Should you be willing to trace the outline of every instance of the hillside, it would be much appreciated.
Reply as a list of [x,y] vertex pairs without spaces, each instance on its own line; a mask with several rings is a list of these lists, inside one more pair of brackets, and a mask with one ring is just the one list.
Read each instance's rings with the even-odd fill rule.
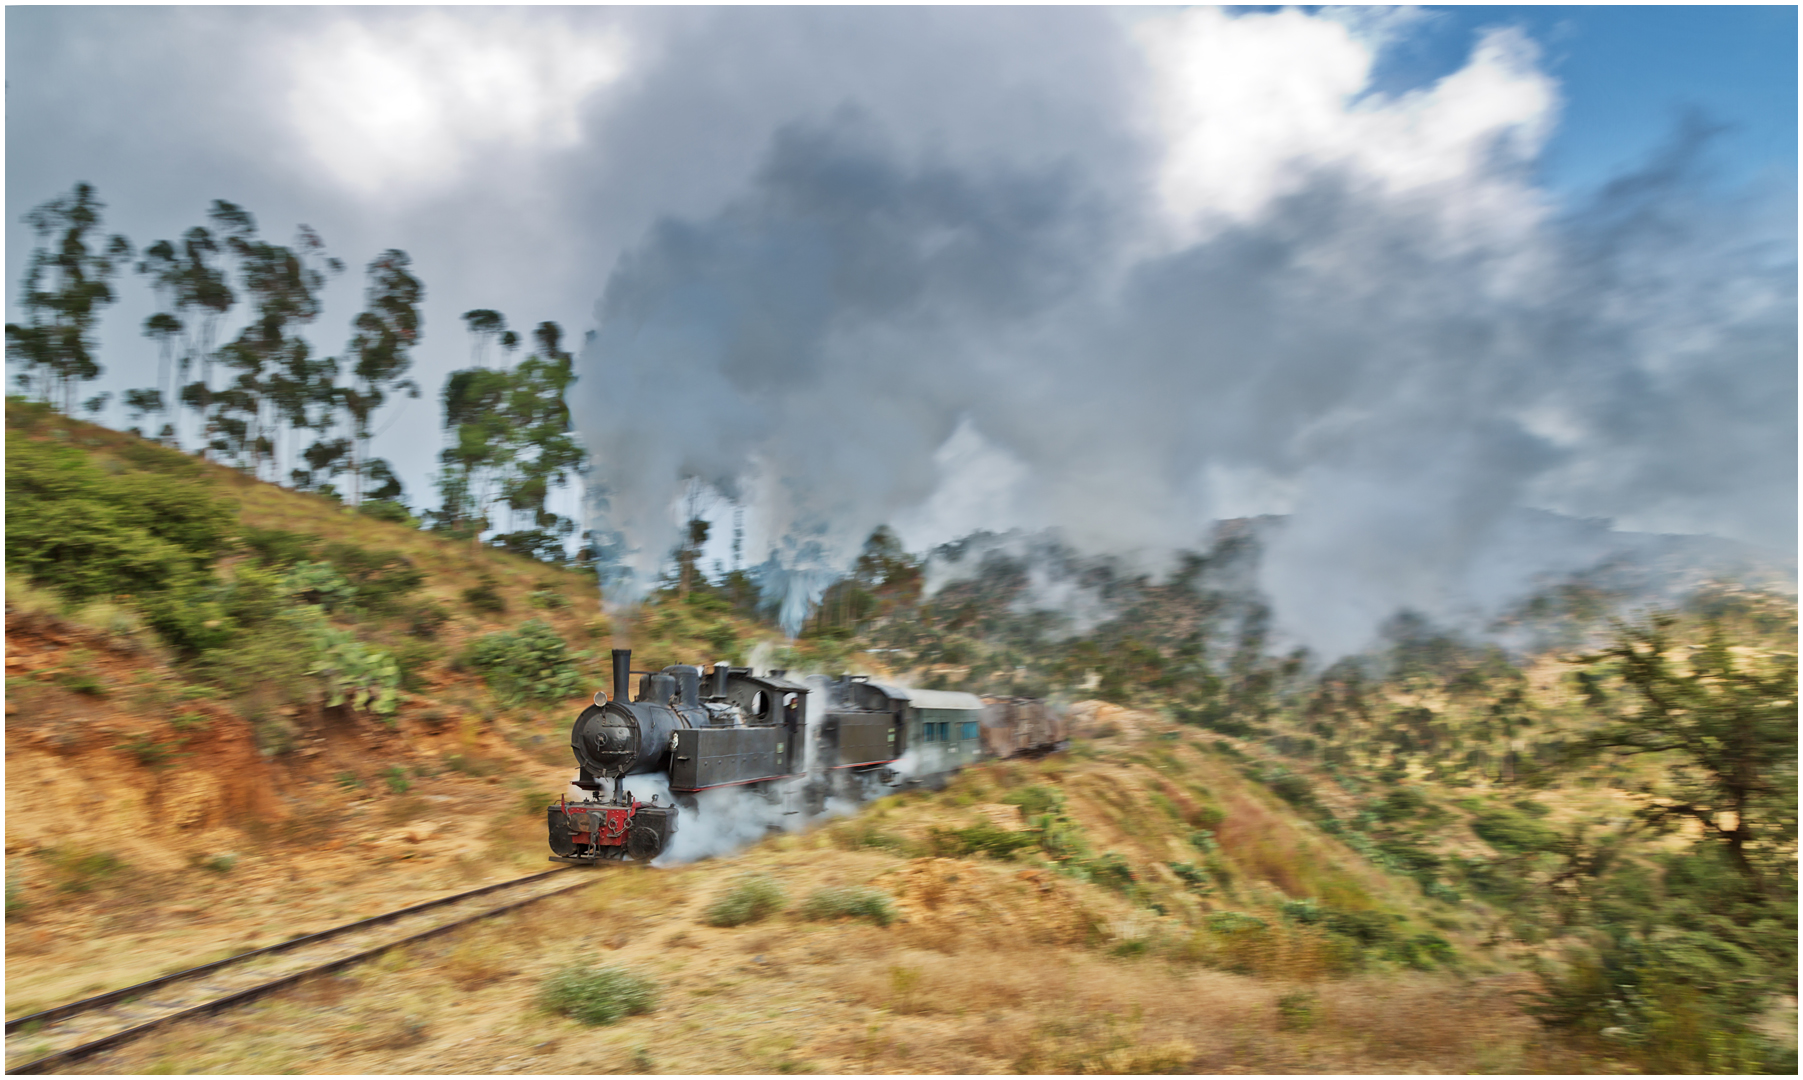
[[[1699,825],[1643,831],[1637,815],[1669,759],[1574,756],[1633,697],[1621,674],[1554,652],[1515,656],[1403,619],[1386,654],[1312,673],[1298,659],[1264,654],[1246,530],[1231,530],[1169,582],[1099,581],[1118,614],[1058,635],[1017,602],[1032,575],[1003,563],[914,605],[900,555],[869,583],[870,603],[829,592],[820,620],[792,645],[712,588],[658,596],[622,627],[598,612],[592,576],[357,514],[324,497],[286,491],[117,433],[9,402],[7,652],[8,1016],[545,865],[542,806],[570,778],[567,721],[605,681],[600,655],[622,637],[643,666],[760,654],[797,669],[856,670],[970,689],[1033,689],[1062,695],[1078,734],[1068,752],[970,769],[942,792],[913,791],[689,867],[600,867],[596,886],[233,1014],[170,1032],[92,1063],[103,1071],[884,1071],[1630,1071],[1649,1068],[1785,1069],[1795,1049],[1795,824],[1753,849],[1767,876],[1754,896],[1721,867]],[[1789,776],[1794,793],[1794,599],[1719,586],[1695,595],[1680,632],[1726,626],[1747,665],[1791,663]],[[656,1011],[595,1030],[537,1006],[540,982],[576,958],[639,971],[662,987]],[[713,926],[709,908],[750,873],[777,883],[781,910],[741,926]],[[1604,640],[1606,608],[1568,590],[1532,613],[1583,640]],[[1625,971],[1650,1002],[1629,1016],[1585,973],[1617,970],[1624,940],[1637,950]],[[811,899],[820,889],[874,889],[896,916],[885,926]],[[329,1001],[352,1038],[326,1038],[305,1018]]]

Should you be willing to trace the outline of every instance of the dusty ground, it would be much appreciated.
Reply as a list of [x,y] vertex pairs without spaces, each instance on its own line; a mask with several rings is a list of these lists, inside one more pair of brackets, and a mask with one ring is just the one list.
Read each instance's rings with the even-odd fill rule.
[[[1075,895],[1048,898],[1015,868],[967,861],[919,860],[818,848],[821,837],[779,839],[745,855],[674,870],[599,867],[595,886],[222,1017],[183,1026],[84,1064],[84,1072],[546,1073],[671,1072],[981,1073],[986,1072],[1428,1072],[1558,1070],[1562,1060],[1535,1042],[1535,1025],[1508,1004],[1516,977],[1391,976],[1308,983],[1253,979],[1144,959],[1116,959],[1068,939]],[[809,923],[790,913],[740,928],[712,928],[700,916],[713,896],[747,870],[775,877],[796,900],[818,886],[867,882],[896,891],[905,920],[887,929],[861,922]],[[655,1011],[596,1029],[544,1012],[534,1003],[541,979],[572,961],[623,966],[656,979],[662,991]],[[984,905],[999,902],[1038,911],[1006,926],[984,917]]]
[[[258,754],[249,724],[210,700],[167,701],[174,685],[156,661],[74,628],[9,616],[6,739],[6,845],[8,890],[6,1010],[8,1017],[434,897],[546,868],[541,819],[526,803],[562,790],[570,770],[557,764],[551,722],[510,728],[520,746],[453,709],[419,697],[393,729],[336,711],[298,717],[303,749],[283,759]],[[93,677],[105,690],[99,695],[68,690],[71,672]]]

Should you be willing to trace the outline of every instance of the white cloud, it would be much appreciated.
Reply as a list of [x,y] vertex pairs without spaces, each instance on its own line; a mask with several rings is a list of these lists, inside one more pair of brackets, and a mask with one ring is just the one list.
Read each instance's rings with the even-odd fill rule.
[[1148,66],[1148,104],[1154,132],[1166,147],[1156,185],[1174,245],[1192,242],[1234,222],[1254,218],[1271,203],[1302,188],[1319,169],[1339,169],[1389,195],[1417,194],[1456,185],[1460,198],[1438,200],[1456,234],[1518,230],[1537,219],[1539,200],[1497,162],[1524,162],[1536,154],[1554,122],[1558,100],[1554,82],[1538,69],[1534,44],[1516,31],[1495,30],[1483,38],[1464,67],[1429,87],[1394,97],[1367,93],[1379,51],[1394,27],[1364,28],[1290,9],[1268,14],[1230,15],[1218,9],[1198,8],[1140,21],[1133,29]]
[[457,12],[422,10],[384,19],[340,17],[300,41],[270,47],[292,78],[286,101],[288,120],[317,164],[360,196],[375,197],[453,187],[466,161],[480,152],[514,153],[568,147],[580,141],[582,108],[591,93],[617,80],[626,69],[626,42],[616,30],[563,25],[542,15],[464,10]]

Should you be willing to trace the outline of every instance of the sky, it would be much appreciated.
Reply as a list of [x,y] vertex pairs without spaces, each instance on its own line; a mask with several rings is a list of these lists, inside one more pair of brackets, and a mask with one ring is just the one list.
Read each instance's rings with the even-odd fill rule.
[[[708,556],[726,558],[728,497],[746,505],[747,555],[796,608],[886,522],[916,551],[976,529],[1055,529],[1083,551],[1128,556],[1155,570],[1221,517],[1288,514],[1261,573],[1283,627],[1324,654],[1354,649],[1400,604],[1450,619],[1492,608],[1533,579],[1598,557],[1531,513],[1610,519],[1618,529],[1702,533],[1788,552],[1796,549],[1796,10],[1790,7],[1309,9],[951,8],[12,8],[7,8],[7,313],[33,242],[22,215],[84,180],[107,202],[106,225],[142,247],[198,224],[214,198],[241,203],[277,241],[309,224],[347,265],[308,335],[318,353],[342,351],[361,297],[361,268],[386,248],[405,249],[427,290],[414,374],[428,393],[380,414],[374,452],[394,462],[414,507],[436,506],[439,385],[472,356],[460,313],[497,308],[520,330],[554,319],[581,347],[571,405],[594,460],[588,497],[561,496],[618,558],[612,600],[636,596],[674,544],[682,494],[698,481],[719,524]],[[102,391],[152,384],[157,351],[137,330],[156,307],[147,284],[127,274],[101,328]]]

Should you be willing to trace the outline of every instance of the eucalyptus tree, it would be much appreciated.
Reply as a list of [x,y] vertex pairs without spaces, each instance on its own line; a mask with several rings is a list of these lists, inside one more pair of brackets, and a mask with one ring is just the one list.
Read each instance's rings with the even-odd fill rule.
[[131,244],[121,235],[98,238],[103,207],[90,184],[77,183],[71,194],[42,204],[23,217],[37,238],[23,279],[21,300],[26,322],[6,324],[8,360],[20,362],[24,370],[17,376],[19,388],[53,405],[60,397],[62,412],[73,413],[78,385],[99,375],[102,369],[93,354],[93,332],[101,309],[116,299],[110,283],[119,262],[131,258]]
[[[548,510],[549,490],[564,485],[579,467],[583,456],[572,432],[565,392],[574,379],[572,356],[561,350],[562,331],[555,322],[542,322],[532,334],[539,348],[511,370],[478,366],[451,373],[442,392],[443,424],[451,443],[439,456],[443,465],[438,484],[442,500],[433,528],[477,539],[492,527],[491,515],[498,503],[508,507],[508,530],[493,542],[534,557],[556,560],[562,555],[562,539],[574,531],[574,523]],[[508,347],[504,320],[497,312],[478,310],[464,316],[472,336],[498,337]],[[529,515],[527,528],[517,528],[521,515]]]
[[150,279],[165,310],[146,321],[146,336],[181,335],[177,361],[180,379],[186,379],[198,366],[200,377],[191,383],[183,383],[174,397],[199,415],[203,453],[211,455],[215,438],[211,368],[220,325],[237,300],[229,284],[225,244],[254,226],[246,212],[232,203],[217,199],[208,215],[220,235],[203,225],[189,228],[179,243],[163,240],[146,247],[136,270]]
[[221,401],[221,426],[227,428],[240,459],[248,452],[253,470],[261,477],[263,461],[269,460],[280,475],[275,452],[282,422],[307,427],[304,405],[308,384],[322,374],[321,365],[311,360],[310,346],[297,330],[317,318],[320,310],[320,295],[329,275],[341,272],[344,264],[324,254],[324,243],[311,228],[302,224],[293,248],[255,239],[253,223],[248,230],[232,237],[228,242],[238,261],[242,291],[253,309],[251,319],[235,339],[221,350],[221,359],[239,374]]
[[510,373],[511,377],[505,409],[512,446],[503,474],[501,497],[515,519],[509,523],[517,527],[519,514],[530,515],[531,528],[523,531],[515,528],[503,543],[541,557],[554,550],[561,556],[563,538],[574,532],[574,522],[547,509],[550,489],[565,486],[582,465],[583,452],[572,430],[571,415],[564,395],[575,380],[572,355],[561,349],[562,330],[555,322],[545,321],[533,332],[538,348]]
[[366,307],[353,321],[355,334],[346,351],[353,385],[340,388],[339,397],[351,419],[352,505],[360,501],[362,465],[371,435],[370,420],[392,391],[406,391],[410,397],[419,397],[419,386],[405,375],[411,365],[410,351],[420,337],[419,306],[424,296],[423,284],[409,272],[410,258],[405,252],[393,248],[376,257],[367,267]]

